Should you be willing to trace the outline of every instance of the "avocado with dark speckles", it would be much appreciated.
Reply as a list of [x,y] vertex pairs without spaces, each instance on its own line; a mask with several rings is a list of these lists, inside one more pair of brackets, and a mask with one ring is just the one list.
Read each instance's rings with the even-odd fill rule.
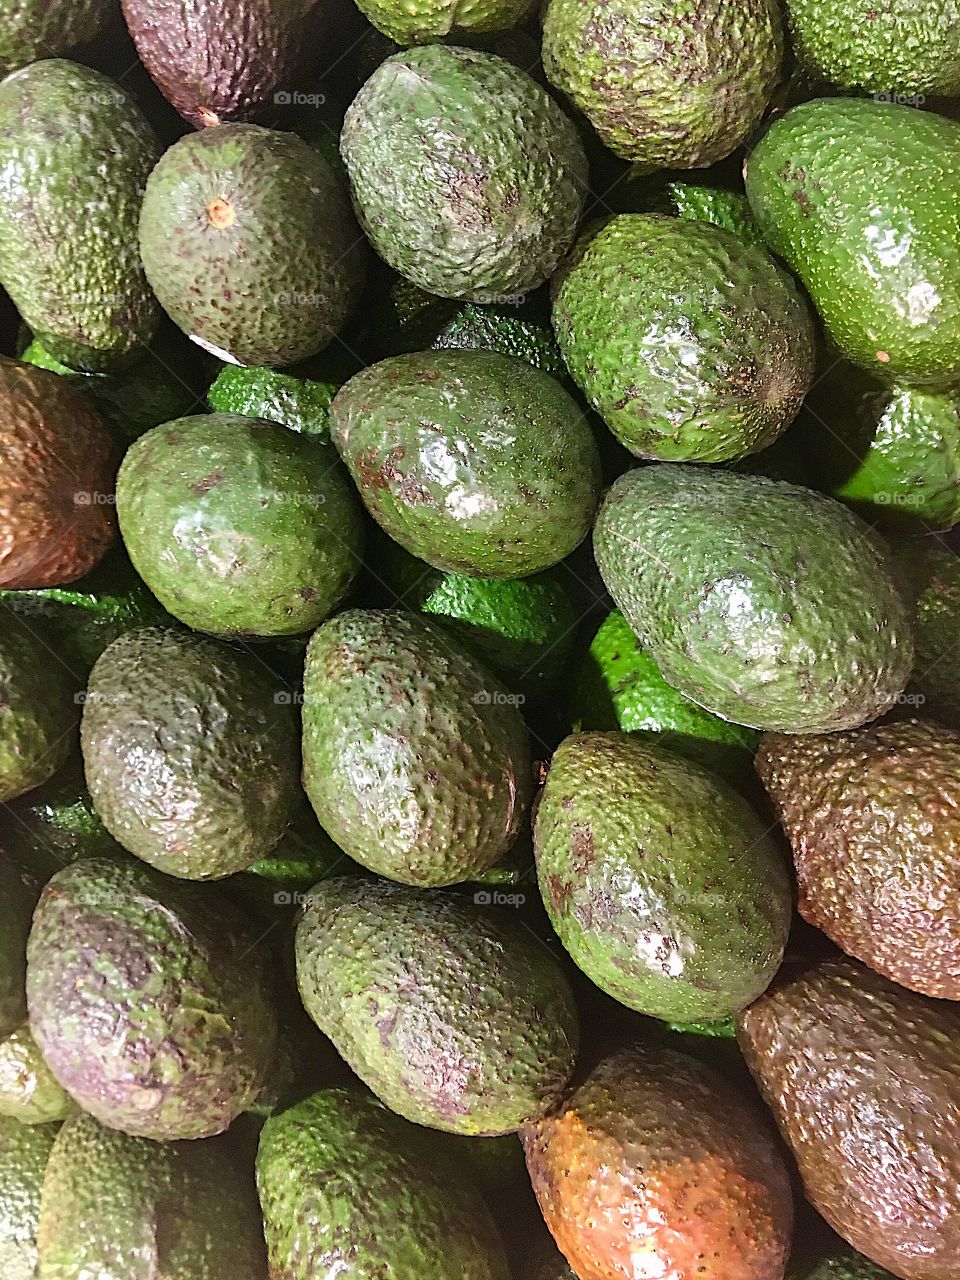
[[37,1235],[41,1204],[41,1192],[48,1161],[59,1127],[56,1123],[27,1125],[5,1116],[0,1116],[0,1272],[6,1280],[38,1280]]
[[5,803],[47,781],[67,759],[75,743],[75,730],[79,712],[76,683],[56,656],[48,637],[5,610],[0,621],[0,786],[0,803]]

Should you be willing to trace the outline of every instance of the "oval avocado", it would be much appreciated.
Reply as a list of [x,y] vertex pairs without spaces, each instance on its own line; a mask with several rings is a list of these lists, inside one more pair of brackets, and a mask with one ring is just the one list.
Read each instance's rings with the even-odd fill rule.
[[5,803],[47,781],[68,758],[74,745],[80,698],[72,673],[65,668],[49,639],[8,611],[4,611],[0,626],[0,802]]

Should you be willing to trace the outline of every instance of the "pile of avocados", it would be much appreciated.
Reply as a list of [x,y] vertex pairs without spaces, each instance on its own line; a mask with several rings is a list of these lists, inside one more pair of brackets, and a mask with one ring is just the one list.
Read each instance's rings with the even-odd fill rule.
[[0,6],[0,1280],[960,1280],[960,0],[1,0]]

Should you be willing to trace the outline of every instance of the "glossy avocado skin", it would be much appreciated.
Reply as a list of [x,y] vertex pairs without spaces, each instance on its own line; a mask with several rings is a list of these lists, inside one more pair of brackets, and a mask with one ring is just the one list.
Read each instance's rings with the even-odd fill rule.
[[575,381],[620,441],[638,457],[713,462],[742,457],[772,443],[794,419],[813,376],[815,362],[813,322],[794,284],[763,249],[709,223],[653,214],[624,214],[588,230],[553,282],[553,321],[558,343]]
[[59,1127],[56,1123],[25,1125],[3,1115],[0,1119],[0,1267],[5,1280],[35,1280],[38,1274],[37,1233],[41,1202],[41,1191],[48,1160]]
[[764,990],[780,965],[792,917],[792,893],[783,859],[759,817],[742,798],[713,774],[657,745],[645,745],[623,734],[583,733],[567,737],[555,752],[537,808],[534,831],[538,881],[552,924],[572,958],[602,990],[634,1010],[676,1023],[715,1022],[740,1010]]
[[29,1024],[25,1022],[0,1038],[0,1115],[7,1116],[24,1124],[33,1125],[63,1121],[75,1108],[75,1104],[50,1071],[29,1029]]
[[418,1124],[463,1135],[488,1136],[509,1133],[546,1112],[559,1099],[573,1071],[578,1042],[578,1016],[571,989],[557,959],[505,908],[482,906],[452,896],[419,892],[407,887],[348,877],[321,881],[309,895],[296,933],[297,983],[306,1010],[353,1070],[393,1111]]
[[273,369],[225,365],[208,391],[207,397],[210,407],[215,413],[239,415],[275,422],[318,439],[328,439],[330,406],[338,388],[335,384],[299,378]]
[[265,1123],[257,1157],[257,1175],[272,1275],[293,1280],[312,1280],[334,1268],[350,1280],[374,1280],[386,1274],[398,1280],[507,1280],[510,1273],[495,1226],[478,1193],[438,1160],[424,1131],[412,1127],[357,1089],[323,1089]]
[[497,303],[532,291],[550,277],[573,240],[586,194],[587,162],[576,128],[544,90],[524,72],[498,56],[465,48],[432,45],[392,55],[372,74],[348,110],[341,137],[341,153],[349,173],[355,208],[369,239],[382,258],[399,273],[432,294],[483,303]]
[[46,885],[34,916],[27,952],[27,999],[31,1029],[53,1074],[84,1110],[109,1127],[156,1141],[207,1137],[221,1132],[257,1097],[272,1062],[276,1037],[276,1017],[265,957],[247,920],[210,887],[176,881],[136,862],[89,859],[64,868]]
[[103,370],[151,339],[159,319],[159,307],[147,283],[137,249],[137,221],[146,180],[160,153],[159,142],[133,98],[117,83],[93,69],[61,59],[44,59],[7,78],[0,87],[0,244],[0,280],[25,321],[50,354],[76,369]]
[[691,1057],[651,1044],[638,1044],[604,1059],[570,1097],[550,1115],[522,1131],[529,1172],[540,1206],[551,1232],[580,1280],[624,1280],[636,1274],[637,1259],[653,1258],[669,1277],[707,1276],[711,1280],[781,1280],[790,1241],[793,1217],[790,1183],[783,1161],[757,1108],[737,1095],[723,1078]]
[[551,567],[572,552],[588,532],[600,491],[600,463],[594,439],[578,405],[557,381],[523,362],[489,351],[430,351],[385,359],[353,377],[334,399],[330,433],[371,514],[394,540],[434,567],[480,577],[521,578]]
[[79,709],[73,678],[60,662],[52,660],[49,642],[8,612],[0,629],[0,685],[4,693],[0,705],[0,802],[5,803],[46,782],[67,759],[74,744]]
[[599,571],[619,608],[670,684],[715,714],[748,726],[798,733],[850,728],[874,719],[893,705],[910,676],[914,652],[909,617],[881,550],[864,524],[839,503],[806,489],[756,476],[663,464],[629,472],[610,486],[593,533]]
[[912,1280],[955,1280],[960,1274],[960,1216],[956,1211],[960,1138],[960,1011],[949,1002],[932,1000],[896,986],[851,959],[823,960],[805,972],[787,976],[739,1017],[738,1038],[743,1055],[799,1166],[807,1199],[845,1240],[876,1263]]
[[751,153],[746,164],[746,190],[756,219],[771,249],[783,258],[806,287],[833,343],[846,358],[883,378],[918,385],[945,385],[960,375],[960,124],[913,108],[872,101],[826,98],[795,106],[773,124]]
[[895,564],[906,597],[913,605],[916,656],[913,681],[933,714],[946,718],[951,723],[960,722],[960,669],[956,661],[955,647],[960,630],[960,558],[935,542],[909,541],[896,548]]

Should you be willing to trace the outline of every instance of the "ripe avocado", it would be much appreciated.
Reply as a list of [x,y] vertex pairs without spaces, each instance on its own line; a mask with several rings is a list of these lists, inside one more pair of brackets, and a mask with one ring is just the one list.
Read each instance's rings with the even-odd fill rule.
[[913,604],[916,657],[912,681],[934,712],[952,721],[960,721],[960,666],[957,662],[956,648],[960,635],[960,558],[937,543],[924,540],[904,543],[895,549],[895,566],[907,599]]
[[297,984],[306,1010],[352,1068],[390,1109],[418,1124],[464,1135],[491,1136],[510,1132],[545,1113],[560,1098],[573,1071],[578,1041],[578,1016],[571,989],[557,959],[505,908],[479,906],[452,895],[430,894],[385,882],[348,877],[323,881],[310,892],[296,933]]
[[401,45],[421,44],[444,39],[456,40],[467,33],[495,31],[516,26],[524,20],[533,6],[531,0],[468,0],[467,4],[458,0],[415,0],[405,3],[400,0],[360,0],[358,7],[364,15],[376,28]]
[[273,369],[224,365],[206,395],[211,409],[218,414],[240,415],[270,421],[318,439],[327,439],[329,435],[329,409],[338,388],[335,384],[300,378]]
[[64,1120],[75,1108],[75,1104],[55,1078],[45,1062],[26,1022],[0,1038],[0,1115],[10,1117],[24,1124],[42,1124]]
[[42,58],[54,57],[69,51],[76,45],[92,41],[108,31],[112,24],[114,8],[110,0],[28,0],[5,0],[0,13],[0,76],[5,76],[10,72]]
[[87,859],[64,868],[45,886],[35,913],[27,949],[27,998],[31,1030],[53,1075],[81,1107],[106,1125],[132,1135],[159,1140],[206,1137],[223,1131],[259,1094],[272,1063],[276,1037],[276,1016],[266,956],[244,917],[212,887],[174,880],[131,860]]
[[4,803],[47,781],[67,759],[74,744],[78,707],[72,679],[47,639],[9,612],[4,612],[0,625],[0,802]]
[[355,207],[372,246],[391,267],[431,294],[483,303],[501,302],[531,291],[548,279],[573,241],[586,195],[587,162],[576,128],[546,92],[524,72],[498,56],[465,48],[433,45],[392,55],[372,74],[346,113],[340,149],[349,174]]
[[600,491],[600,462],[593,436],[579,406],[557,381],[525,363],[490,351],[421,352],[383,360],[353,377],[337,395],[332,408],[331,435],[371,514],[394,540],[434,567],[480,577],[518,578],[552,567],[576,548],[589,529]]
[[36,1280],[38,1273],[37,1234],[41,1203],[41,1191],[49,1158],[59,1127],[56,1123],[33,1125],[24,1125],[6,1116],[0,1116],[0,1272],[6,1280]]
[[734,472],[661,464],[628,472],[612,485],[601,507],[594,530],[594,548],[600,572],[616,604],[669,683],[713,713],[741,724],[795,733],[853,728],[877,717],[893,705],[909,679],[913,658],[910,620],[878,542],[857,516],[835,501],[798,486]]

